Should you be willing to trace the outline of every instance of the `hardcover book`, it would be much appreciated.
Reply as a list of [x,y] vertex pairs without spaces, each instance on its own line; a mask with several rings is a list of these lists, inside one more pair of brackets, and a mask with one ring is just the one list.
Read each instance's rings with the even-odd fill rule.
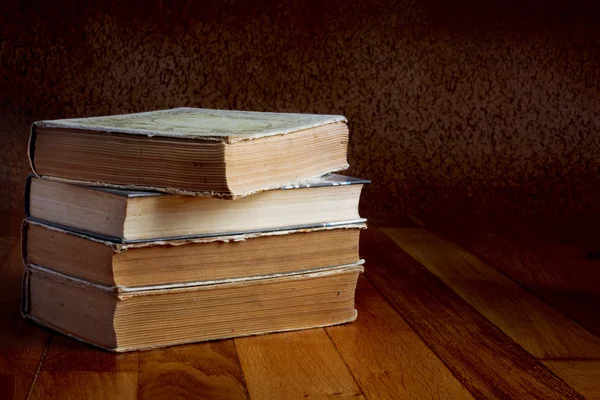
[[359,264],[306,273],[248,279],[233,282],[204,284],[167,288],[148,288],[121,293],[113,287],[95,284],[37,266],[27,266],[24,274],[22,312],[23,316],[57,331],[85,342],[116,352],[146,349],[179,344],[333,325],[353,321],[356,317],[354,298],[357,279],[363,268]]
[[54,180],[90,185],[143,190],[149,189],[180,194],[204,195],[234,198],[304,180],[347,168],[348,130],[344,116],[215,110],[192,108],[179,108],[142,113],[75,119],[68,119],[36,122],[32,126],[29,148],[29,154],[32,170],[39,176]]
[[347,224],[334,227],[320,227],[231,235],[218,235],[206,237],[121,244],[108,241],[32,221],[25,221],[23,227],[22,251],[25,263],[39,265],[58,272],[94,283],[115,287],[116,289],[179,284],[198,282],[233,280],[259,276],[293,273],[298,273],[360,262],[358,251],[360,230],[366,228],[366,224]]
[[209,197],[187,196],[150,192],[82,186],[30,177],[26,190],[26,214],[31,219],[55,225],[115,242],[129,243],[159,239],[166,239],[268,231],[298,228],[311,228],[317,226],[332,226],[354,222],[365,222],[358,214],[358,205],[362,187],[370,181],[338,175],[331,174],[324,177],[312,179],[302,183],[262,192],[232,201]]

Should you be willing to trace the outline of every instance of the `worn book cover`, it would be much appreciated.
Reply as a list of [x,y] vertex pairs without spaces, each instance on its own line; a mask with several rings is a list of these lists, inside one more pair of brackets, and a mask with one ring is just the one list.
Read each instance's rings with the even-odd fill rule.
[[[292,148],[289,143],[283,147],[273,144],[275,151],[266,150],[266,155],[254,162],[255,177],[275,177],[272,183],[257,183],[256,179],[240,183],[221,176],[222,170],[211,169],[216,160],[223,162],[227,159],[244,164],[250,150],[242,144],[260,139],[267,142],[274,137],[303,132],[346,123],[345,117],[338,115],[325,115],[239,111],[192,108],[178,108],[174,109],[119,115],[84,118],[38,121],[32,124],[28,154],[32,170],[37,176],[58,181],[137,190],[147,189],[180,194],[237,198],[264,190],[280,187],[287,182],[293,182],[348,168],[345,156],[338,155],[335,162],[321,154],[318,163],[308,162],[305,157],[292,162],[297,165],[296,171],[308,168],[305,176],[289,175],[286,179],[275,174],[282,156],[287,162],[290,157],[282,154]],[[100,146],[92,158],[107,161],[103,164],[106,171],[89,173],[79,171],[87,162],[79,158],[70,160],[78,153],[74,150],[70,156],[62,153],[56,160],[47,154],[50,145],[53,151],[66,151],[65,142],[71,142],[68,147],[74,148],[74,137],[58,139],[62,144],[43,145],[46,152],[40,157],[38,145],[42,143],[41,130],[52,132],[67,131],[81,136],[120,135],[124,137],[156,138],[171,142],[171,147],[182,141],[193,141],[192,145],[205,142],[211,151],[200,154],[194,160],[186,159],[190,164],[190,171],[198,171],[199,175],[193,183],[176,184],[172,179],[170,186],[155,178],[145,178],[152,168],[180,150],[169,150],[163,145],[159,148],[154,147],[146,153],[126,153],[130,171],[135,170],[136,175],[115,175],[115,160],[108,161]],[[244,147],[234,156],[225,155],[234,144],[236,148]],[[44,172],[44,166],[49,164],[54,168],[53,173]],[[229,176],[229,165],[227,160],[224,176]],[[294,147],[303,148],[295,140]],[[347,146],[347,129],[345,143],[338,146]],[[312,155],[320,152],[307,150]],[[227,185],[223,186],[223,179],[227,179]],[[239,167],[234,174],[240,175]],[[155,160],[153,165],[147,157]],[[239,184],[235,189],[230,186]]]
[[366,219],[351,221],[341,221],[337,223],[332,223],[301,227],[291,227],[260,231],[253,231],[233,233],[217,233],[209,235],[201,235],[173,238],[159,238],[141,241],[125,242],[89,233],[86,233],[50,223],[27,218],[23,222],[21,231],[22,237],[22,253],[26,254],[27,246],[26,235],[29,225],[37,225],[48,229],[78,237],[108,246],[116,252],[120,252],[129,249],[153,246],[177,246],[194,243],[229,242],[237,242],[267,236],[277,236],[297,233],[339,229],[367,229]]
[[[226,232],[217,232],[199,235],[185,235],[132,240],[120,237],[106,235],[72,226],[68,226],[53,222],[33,217],[30,211],[30,191],[32,175],[27,178],[25,190],[25,213],[28,220],[54,226],[58,228],[115,243],[147,243],[185,239],[197,240],[203,238],[210,238],[227,236],[232,237],[239,235],[259,235],[271,232],[284,232],[301,229],[311,230],[321,227],[336,227],[356,223],[363,223],[367,220],[362,218],[340,221],[324,221],[317,223],[306,224],[250,230]],[[286,185],[276,190],[297,190],[321,187],[344,186],[369,184],[370,180],[335,174],[326,174],[325,176],[314,178],[291,185]],[[90,190],[107,193],[124,198],[130,198],[168,196],[176,196],[176,195],[153,191],[144,191],[101,187],[85,186]],[[81,215],[81,221],[85,221],[85,215]],[[266,193],[253,195],[260,196]],[[240,198],[239,203],[245,200]]]
[[[292,274],[283,274],[217,282],[201,282],[194,284],[139,288],[129,291],[92,283],[35,265],[26,265],[23,279],[21,313],[26,318],[73,338],[113,352],[141,350],[173,345],[327,326],[355,321],[354,296],[358,274],[363,271],[362,261],[354,264]],[[156,328],[173,313],[179,316],[179,324],[168,329]],[[119,308],[139,310],[133,324],[129,318],[120,316]],[[188,307],[181,307],[181,302],[187,302]],[[96,310],[92,315],[90,309]]]
[[346,122],[346,117],[339,115],[304,114],[204,109],[183,107],[172,109],[138,113],[84,118],[38,121],[32,125],[33,134],[37,128],[54,128],[75,129],[94,132],[109,132],[143,136],[215,141],[221,141],[229,143],[291,133],[338,122]]

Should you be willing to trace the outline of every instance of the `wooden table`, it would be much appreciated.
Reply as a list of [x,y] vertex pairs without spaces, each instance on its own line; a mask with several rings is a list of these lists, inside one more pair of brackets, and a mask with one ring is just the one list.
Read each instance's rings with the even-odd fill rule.
[[22,319],[19,314],[21,263],[19,237],[20,212],[2,213],[0,248],[1,274],[0,399],[37,399],[220,398],[288,399],[323,398],[444,398],[449,399],[494,398],[529,399],[600,398],[600,274],[598,218],[544,218],[499,216],[472,218],[437,216],[414,218],[374,218],[372,227],[361,236],[361,254],[367,260],[365,273],[359,280],[357,295],[358,320],[351,324],[329,328],[220,341],[117,355],[101,351],[54,333]]

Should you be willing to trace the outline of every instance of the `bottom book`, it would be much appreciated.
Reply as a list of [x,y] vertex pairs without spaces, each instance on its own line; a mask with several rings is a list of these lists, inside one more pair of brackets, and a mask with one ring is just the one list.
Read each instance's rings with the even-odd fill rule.
[[35,265],[26,266],[23,284],[22,314],[31,320],[74,338],[114,352],[140,350],[180,344],[334,325],[354,321],[356,317],[354,298],[358,274],[364,270],[361,263],[297,273],[239,279],[226,281],[136,288],[130,290],[95,284]]

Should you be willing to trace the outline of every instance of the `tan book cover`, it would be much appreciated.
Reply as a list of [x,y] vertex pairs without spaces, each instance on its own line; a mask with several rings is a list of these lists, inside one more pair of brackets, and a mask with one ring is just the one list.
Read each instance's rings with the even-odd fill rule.
[[355,321],[354,296],[359,273],[364,270],[361,264],[353,264],[299,274],[274,275],[234,281],[182,286],[154,287],[123,293],[112,287],[95,284],[34,265],[26,265],[23,282],[22,313],[24,317],[73,338],[113,352],[149,349],[180,344],[320,327]]
[[359,262],[359,232],[367,226],[361,223],[350,223],[345,225],[227,235],[216,235],[203,237],[131,243],[117,243],[34,221],[24,221],[22,232],[22,249],[24,263],[37,265],[91,282],[115,287],[119,291],[126,291],[136,287],[176,284],[194,284],[200,281],[218,281],[284,273],[296,273],[339,265]]
[[233,201],[197,196],[183,196],[154,192],[148,192],[77,185],[40,179],[30,176],[27,181],[25,193],[25,210],[26,218],[116,242],[129,243],[144,241],[168,240],[189,237],[228,235],[340,225],[352,222],[365,222],[358,213],[359,198],[363,185],[368,184],[367,180],[332,174],[310,180],[303,183],[262,192]]
[[154,137],[181,138],[197,140],[221,141],[229,143],[291,133],[338,122],[346,122],[346,117],[339,115],[305,114],[242,111],[194,108],[179,108],[129,114],[69,119],[38,121],[33,124],[33,130],[40,128],[51,128],[74,129],[95,132],[107,132]]
[[29,157],[32,169],[37,176],[58,181],[117,188],[140,190],[148,189],[179,194],[235,198],[301,181],[347,168],[348,131],[345,117],[338,115],[326,115],[178,108],[141,113],[84,118],[38,121],[32,125],[29,146]]

